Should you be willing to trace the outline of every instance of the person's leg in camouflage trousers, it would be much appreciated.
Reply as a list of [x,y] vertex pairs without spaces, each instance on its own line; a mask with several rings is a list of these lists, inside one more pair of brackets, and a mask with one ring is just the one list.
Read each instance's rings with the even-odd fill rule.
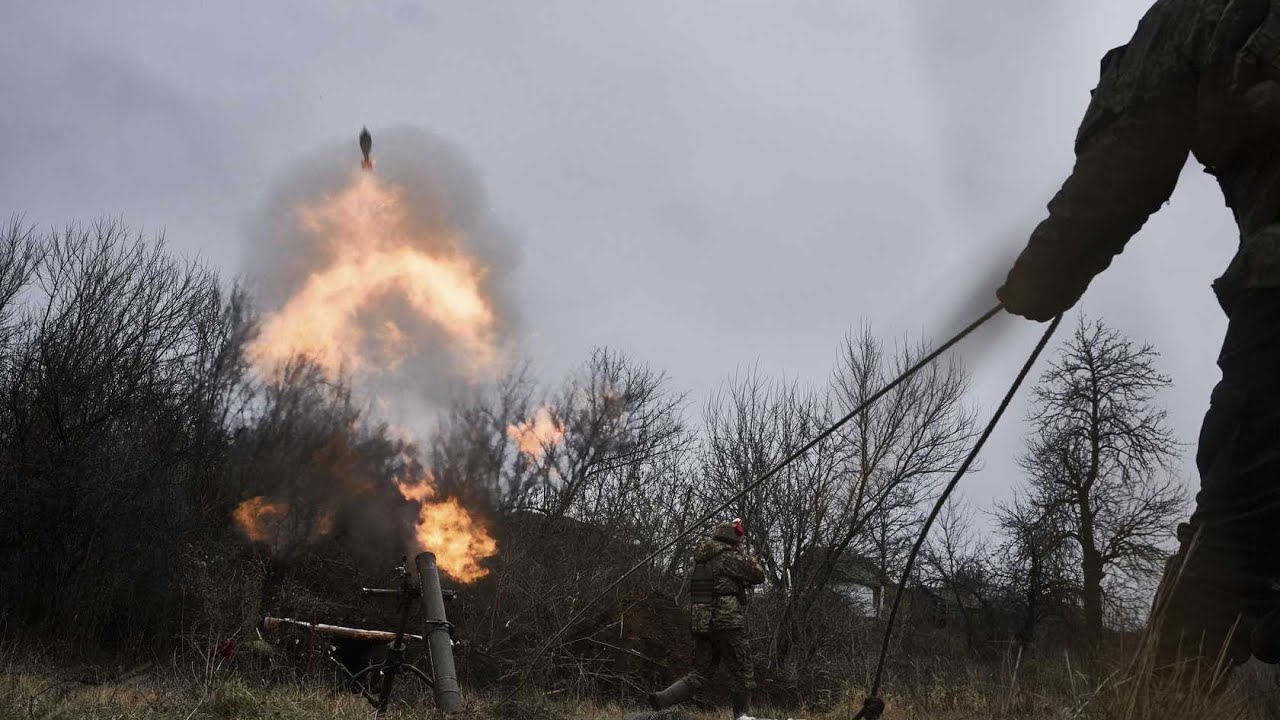
[[744,630],[737,629],[724,632],[720,639],[722,646],[721,653],[728,665],[732,681],[731,694],[734,718],[749,716],[751,708],[751,694],[755,686],[753,664],[748,640]]
[[714,631],[709,634],[695,636],[693,667],[689,673],[664,691],[650,695],[650,705],[657,711],[691,699],[693,695],[706,689],[713,679],[720,664],[724,662],[730,675],[733,718],[750,715],[751,692],[754,687],[754,672],[745,631],[740,629]]
[[693,667],[690,672],[663,691],[649,694],[650,707],[656,711],[691,700],[696,692],[701,691],[713,677],[720,661],[720,650],[713,634],[695,634],[694,639],[694,648]]
[[693,669],[683,678],[698,692],[704,690],[714,677],[723,656],[722,645],[720,638],[721,632],[713,632],[709,634],[696,636],[693,661]]
[[753,665],[745,630],[737,628],[714,631],[695,643],[694,670],[684,678],[699,692],[709,684],[721,662],[726,665],[730,678],[731,699],[734,719],[750,714],[751,692],[754,687]]

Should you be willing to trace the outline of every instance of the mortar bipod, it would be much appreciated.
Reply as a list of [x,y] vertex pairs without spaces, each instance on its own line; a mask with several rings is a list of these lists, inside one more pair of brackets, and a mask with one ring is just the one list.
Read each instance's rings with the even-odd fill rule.
[[398,620],[395,632],[384,661],[368,666],[351,676],[351,682],[373,706],[376,714],[381,714],[388,706],[397,676],[404,671],[431,687],[435,685],[428,674],[413,664],[404,662],[406,647],[406,632],[413,603],[422,596],[419,589],[411,580],[407,557],[402,557],[400,565],[393,571],[400,585],[394,588],[362,588],[362,595],[369,597],[398,598]]
[[[456,592],[441,589],[433,553],[423,552],[416,559],[418,582],[413,583],[407,556],[394,571],[399,583],[397,588],[362,588],[362,594],[368,597],[393,597],[398,599],[399,616],[396,630],[385,661],[364,668],[351,677],[351,681],[380,714],[387,708],[397,676],[405,671],[431,688],[438,709],[445,713],[453,713],[461,709],[460,695],[452,655],[452,627],[445,616],[444,601],[454,599]],[[433,675],[404,660],[408,621],[415,600],[422,600],[424,636],[428,646],[428,658],[432,665]]]

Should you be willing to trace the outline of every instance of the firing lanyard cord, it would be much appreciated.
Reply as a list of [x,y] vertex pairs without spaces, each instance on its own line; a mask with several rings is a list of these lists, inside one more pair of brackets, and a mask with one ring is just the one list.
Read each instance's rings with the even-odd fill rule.
[[919,534],[908,556],[883,635],[881,648],[871,689],[861,708],[853,720],[876,720],[884,710],[884,703],[878,696],[892,634],[906,586],[910,578],[914,563],[933,524],[961,479],[967,472],[991,434],[1061,321],[1060,315],[1053,319],[1007,392],[971,451],[936,501]]
[[906,380],[925,367],[984,324],[1003,309],[1003,305],[996,305],[939,347],[928,354],[839,420],[725,501],[702,517],[620,576],[601,592],[584,605],[554,634],[542,645],[534,656],[527,664],[516,687],[499,701],[498,706],[506,704],[522,689],[536,663],[550,647],[592,607],[618,587],[629,577],[675,545],[694,531],[699,529],[741,498],[770,479]]

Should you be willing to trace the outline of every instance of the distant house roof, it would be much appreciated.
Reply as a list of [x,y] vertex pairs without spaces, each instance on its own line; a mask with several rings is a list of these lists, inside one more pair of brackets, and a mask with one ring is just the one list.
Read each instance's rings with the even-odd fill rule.
[[[908,585],[906,591],[907,597],[928,598],[931,602],[940,606],[959,607],[972,610],[981,607],[981,599],[974,593],[966,589],[954,590],[948,587],[933,585],[926,585],[913,583]],[[885,591],[891,598],[899,585],[895,583],[885,585]]]
[[[868,587],[880,587],[886,584],[886,577],[876,562],[855,552],[846,551],[837,559],[833,568],[830,580],[830,585],[860,585]],[[823,549],[815,549],[801,555],[793,567],[793,572],[800,573],[818,565],[827,559]]]

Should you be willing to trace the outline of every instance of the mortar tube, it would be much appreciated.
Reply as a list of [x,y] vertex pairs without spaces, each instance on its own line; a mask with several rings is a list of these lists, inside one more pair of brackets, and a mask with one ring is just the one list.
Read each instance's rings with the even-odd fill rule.
[[433,690],[437,708],[444,713],[455,713],[461,710],[460,686],[457,679],[452,650],[452,644],[434,553],[423,552],[414,559],[418,570],[424,628],[433,672]]

